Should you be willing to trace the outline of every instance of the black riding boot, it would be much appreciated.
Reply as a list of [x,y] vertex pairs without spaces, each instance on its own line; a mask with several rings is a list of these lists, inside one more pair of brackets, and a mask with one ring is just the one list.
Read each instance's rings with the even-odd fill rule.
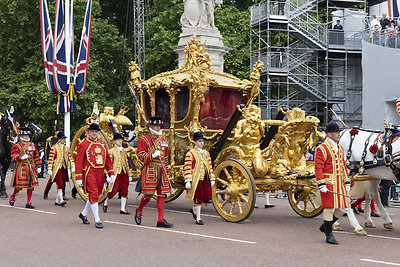
[[48,184],[45,189],[43,198],[46,199],[48,198],[48,194],[51,189],[53,182],[52,182],[48,183]]
[[0,198],[8,198],[8,196],[6,192],[5,182],[1,181],[0,182]]
[[[325,233],[325,225],[323,222],[319,228],[320,231],[324,233]],[[333,215],[332,225],[340,218],[337,218],[334,216]]]
[[331,244],[333,244],[338,245],[338,241],[335,238],[332,233],[332,229],[333,221],[326,221],[324,220],[325,231],[326,239],[326,243]]

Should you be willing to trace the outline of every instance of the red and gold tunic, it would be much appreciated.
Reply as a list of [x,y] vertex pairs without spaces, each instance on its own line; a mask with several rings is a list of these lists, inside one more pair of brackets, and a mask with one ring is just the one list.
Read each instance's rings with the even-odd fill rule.
[[215,176],[213,170],[210,156],[208,151],[204,150],[203,154],[200,153],[198,148],[196,147],[188,151],[185,157],[184,174],[185,182],[191,182],[191,188],[187,191],[186,198],[188,200],[193,200],[194,198],[198,183],[204,179],[206,174],[209,176],[210,181],[215,180]]
[[[35,144],[31,142],[21,141],[11,147],[11,156],[12,160],[16,162],[13,173],[11,181],[11,186],[18,188],[32,188],[38,185],[38,175],[36,170],[34,166],[41,167],[42,163],[39,156],[37,148]],[[29,158],[25,160],[21,160],[21,158],[24,154],[28,154]]]
[[[162,169],[161,162],[158,157],[153,159],[151,155],[156,151],[155,147],[151,143],[150,135],[148,134],[142,138],[139,142],[137,149],[137,154],[140,161],[144,164],[141,169],[141,179],[142,193],[151,195],[155,192],[160,176],[162,177],[161,182],[161,193],[166,194],[170,192],[170,186],[166,176]],[[169,173],[168,166],[168,143],[164,137],[160,136],[161,137],[152,137],[154,143],[156,147],[161,153],[161,157],[167,174]]]
[[49,170],[52,170],[52,181],[53,183],[55,177],[56,177],[58,171],[62,168],[67,169],[68,165],[68,161],[72,169],[75,165],[75,164],[71,155],[70,148],[58,142],[53,146],[52,147],[49,154],[48,167]]
[[89,200],[92,204],[97,202],[103,189],[105,179],[104,175],[105,169],[108,176],[114,175],[113,167],[109,153],[105,142],[99,139],[97,141],[93,141],[88,139],[84,139],[81,143],[78,144],[76,149],[77,153],[75,162],[76,170],[76,180],[83,180],[83,189],[85,193],[89,193]]
[[[346,165],[344,159],[343,152],[343,148],[339,143],[337,153],[334,146],[328,138],[325,142],[318,146],[315,155],[315,172],[317,181],[320,188],[326,185],[329,191],[335,192],[340,194],[347,195],[346,190],[346,184],[350,185],[350,182]],[[349,204],[347,197],[327,192],[328,193],[321,193],[322,206],[327,209],[340,208],[348,208]]]

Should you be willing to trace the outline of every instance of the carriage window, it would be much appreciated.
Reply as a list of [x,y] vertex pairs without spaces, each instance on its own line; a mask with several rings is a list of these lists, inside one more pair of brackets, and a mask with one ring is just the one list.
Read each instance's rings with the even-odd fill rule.
[[176,108],[176,121],[180,121],[184,119],[187,114],[189,106],[189,91],[187,87],[183,88],[181,88],[179,92],[176,95],[176,104],[175,102]]
[[209,92],[205,96],[205,102],[201,105],[200,109],[199,120],[202,127],[206,126],[210,129],[225,129],[237,105],[247,102],[246,98],[242,96],[242,93],[235,90],[228,89],[222,88],[210,88]]
[[157,116],[161,116],[164,123],[162,128],[169,128],[170,126],[170,97],[168,93],[165,89],[160,89],[156,91],[156,114]]

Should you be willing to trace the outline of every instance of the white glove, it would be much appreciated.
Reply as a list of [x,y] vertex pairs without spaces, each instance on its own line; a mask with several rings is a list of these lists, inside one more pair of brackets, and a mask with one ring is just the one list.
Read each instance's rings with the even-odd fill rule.
[[37,173],[41,173],[41,167],[38,167],[37,169]]
[[49,168],[48,173],[51,177],[52,175],[52,170],[50,169]]
[[129,182],[132,182],[133,181],[133,177],[130,176],[129,178]]
[[188,183],[187,181],[185,185],[186,189],[190,189],[191,187],[191,183],[189,180]]
[[328,191],[328,188],[325,186],[324,186],[320,188],[320,192],[325,193],[329,192]]
[[75,173],[75,167],[72,167],[71,170],[71,172]]
[[76,180],[76,184],[80,187],[82,187],[82,180]]
[[212,188],[215,184],[215,180],[212,180],[211,182],[211,186]]
[[29,155],[25,154],[21,157],[21,160],[25,160],[29,158]]
[[152,155],[153,160],[155,158],[160,157],[161,153],[159,150],[156,150]]
[[106,179],[107,183],[112,183],[112,179],[111,176],[108,176]]
[[116,178],[115,175],[112,175],[110,176],[112,183],[115,182]]
[[350,186],[351,185],[346,185],[346,191],[349,196],[351,188]]

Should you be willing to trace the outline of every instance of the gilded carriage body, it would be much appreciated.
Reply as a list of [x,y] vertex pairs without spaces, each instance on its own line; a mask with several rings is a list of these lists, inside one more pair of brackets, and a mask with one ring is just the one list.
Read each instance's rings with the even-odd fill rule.
[[[313,176],[313,163],[306,161],[305,155],[324,134],[317,131],[318,119],[307,115],[300,109],[281,111],[286,120],[261,120],[260,109],[251,103],[258,95],[260,87],[260,74],[263,69],[263,62],[257,62],[254,66],[249,80],[241,80],[232,75],[211,70],[210,58],[205,51],[205,46],[194,36],[185,47],[186,59],[182,67],[176,70],[157,75],[147,80],[141,80],[139,67],[133,61],[128,65],[131,73],[130,89],[138,96],[142,114],[139,114],[135,131],[136,136],[139,140],[147,131],[144,119],[150,116],[161,116],[164,122],[163,131],[168,140],[170,149],[170,180],[174,191],[166,200],[171,201],[179,196],[184,190],[184,180],[183,176],[184,158],[187,151],[192,148],[192,137],[194,132],[200,131],[204,133],[206,149],[210,151],[215,171],[217,182],[213,189],[213,202],[217,211],[224,219],[234,222],[242,221],[250,216],[255,204],[256,192],[280,190],[291,192],[289,200],[295,211],[302,216],[311,217],[318,215],[323,209],[314,201],[316,180]],[[265,130],[268,124],[271,131],[277,130],[273,140],[266,135]]]

